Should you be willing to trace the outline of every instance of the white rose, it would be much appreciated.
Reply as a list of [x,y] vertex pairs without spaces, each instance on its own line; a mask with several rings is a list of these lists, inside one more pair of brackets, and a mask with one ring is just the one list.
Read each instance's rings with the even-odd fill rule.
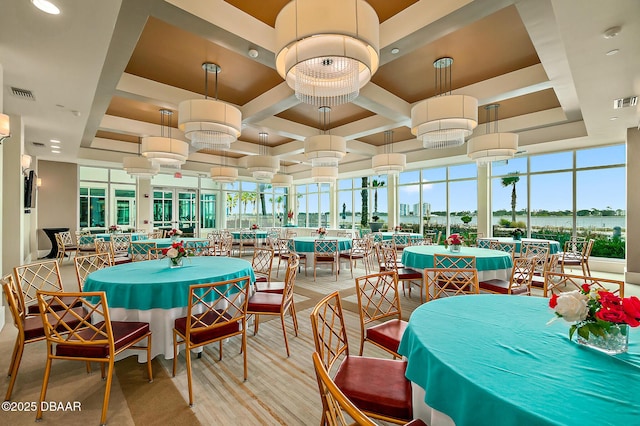
[[180,230],[176,230],[175,234],[178,235],[182,235],[183,232]]
[[174,258],[178,256],[178,250],[174,248],[170,248],[167,252],[166,256],[170,258]]
[[587,295],[582,294],[578,290],[562,293],[557,300],[557,305],[554,310],[568,322],[582,321],[586,319],[588,312],[587,299]]

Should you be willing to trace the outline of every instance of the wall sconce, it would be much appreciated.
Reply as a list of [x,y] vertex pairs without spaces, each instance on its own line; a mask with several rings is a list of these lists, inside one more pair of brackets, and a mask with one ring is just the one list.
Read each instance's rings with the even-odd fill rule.
[[9,137],[10,135],[10,120],[8,115],[4,114],[0,114],[0,143],[5,139]]
[[41,178],[37,178],[36,181],[36,187],[39,188],[42,186],[42,180]]
[[27,154],[23,154],[21,157],[21,161],[22,173],[26,175],[27,170],[30,168],[32,162],[32,158],[31,156]]

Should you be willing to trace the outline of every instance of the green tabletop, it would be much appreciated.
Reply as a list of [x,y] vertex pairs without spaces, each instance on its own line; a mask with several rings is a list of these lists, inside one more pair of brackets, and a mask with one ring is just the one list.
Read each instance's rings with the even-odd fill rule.
[[440,245],[428,245],[426,246],[412,246],[404,248],[402,258],[402,263],[408,267],[417,269],[430,268],[434,268],[433,255],[437,253],[471,256],[476,256],[476,269],[479,271],[487,271],[492,270],[507,269],[513,267],[513,262],[510,254],[501,251],[485,249],[473,247],[461,247],[460,253],[451,253],[448,248]]
[[569,323],[562,320],[546,325],[553,316],[546,298],[503,295],[473,295],[438,299],[418,307],[412,314],[398,351],[408,359],[406,377],[425,390],[425,402],[431,407],[450,416],[457,426],[465,426],[612,425],[640,425],[640,329],[630,329],[629,353],[610,356],[582,346],[568,339]]
[[83,291],[106,291],[109,307],[144,310],[156,308],[168,309],[188,306],[188,291],[189,285],[223,281],[246,276],[251,276],[251,282],[255,282],[255,276],[250,262],[235,258],[211,256],[188,257],[184,262],[184,266],[180,268],[170,269],[167,259],[145,261],[123,264],[99,270],[89,274],[83,287]]
[[[101,238],[106,241],[110,241],[112,234],[108,233],[97,233],[99,234],[83,235],[80,236],[80,244],[93,244],[96,238]],[[130,233],[132,241],[144,240],[148,235],[147,233]]]
[[402,234],[404,235],[408,235],[413,239],[423,238],[422,234],[417,233],[413,233],[395,232],[380,232],[378,233],[382,235],[383,240],[392,240],[394,235]]
[[[156,243],[156,246],[160,248],[166,248],[171,246],[174,241],[170,238],[160,238],[156,239],[148,239],[147,242]],[[185,242],[205,242],[209,241],[205,238],[186,237],[184,238],[179,238],[175,241],[179,242],[181,241]]]
[[[296,252],[301,252],[314,253],[314,242],[320,237],[311,236],[307,237],[293,237]],[[330,240],[338,240],[338,251],[343,251],[350,250],[352,246],[352,239],[344,237],[327,236],[323,239]]]
[[477,240],[497,240],[500,242],[516,242],[516,252],[521,253],[521,242],[536,242],[549,243],[549,254],[553,254],[557,253],[561,251],[559,242],[554,240],[541,239],[527,238],[523,238],[520,240],[515,240],[511,237],[494,237],[490,238],[480,238]]

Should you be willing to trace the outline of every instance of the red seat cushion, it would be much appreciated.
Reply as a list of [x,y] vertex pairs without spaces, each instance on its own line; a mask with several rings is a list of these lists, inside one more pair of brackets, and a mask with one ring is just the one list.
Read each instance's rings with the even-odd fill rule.
[[[128,345],[149,333],[149,323],[143,322],[135,322],[113,321],[111,323],[114,341],[114,350],[116,351]],[[60,356],[98,358],[105,358],[109,356],[109,346],[106,344],[102,345],[80,346],[65,344],[58,344],[56,347],[56,355]],[[90,339],[95,335],[95,331],[91,329],[86,329],[77,333],[85,339]],[[98,328],[102,327],[103,321],[95,325]]]
[[336,373],[334,381],[346,396],[360,409],[395,418],[410,421],[413,416],[411,382],[405,378],[406,361],[354,356],[349,356],[344,359]]
[[[495,279],[484,281],[479,283],[479,288],[485,290],[503,294],[508,294],[509,285],[509,281]],[[526,286],[519,286],[513,288],[511,294],[521,294],[527,292]]]
[[[214,328],[199,331],[196,329],[205,327],[206,326],[200,323],[192,325],[191,332],[191,342],[195,344],[204,343],[228,335],[239,332],[240,330],[240,321],[229,321],[231,318],[229,314],[218,311],[208,311],[200,321],[208,326],[213,324],[216,320],[220,325]],[[185,337],[186,333],[187,317],[175,319],[174,326],[177,331]],[[228,320],[226,321],[219,321],[221,315]]]
[[274,293],[279,294],[283,294],[285,283],[283,282],[256,282],[256,291],[259,292]]
[[397,319],[393,319],[380,324],[376,325],[366,329],[366,337],[370,340],[375,342],[397,353],[398,347],[403,334],[407,326],[407,322]]
[[115,265],[132,262],[132,258],[130,257],[120,257],[116,256],[115,258],[114,256],[114,263]]
[[422,279],[423,275],[421,271],[418,271],[411,268],[398,268],[398,279],[403,280]]
[[[23,326],[24,328],[25,340],[37,339],[45,336],[44,327],[42,322],[41,315],[35,316],[27,316],[24,321]],[[72,319],[69,315],[65,316],[65,320],[69,326],[74,327],[78,325],[80,321]],[[84,317],[86,314],[86,310],[81,307],[72,308],[79,316]],[[56,319],[51,316],[49,313],[51,323],[55,323]],[[64,330],[63,326],[58,328],[60,331]]]
[[[27,313],[30,315],[39,315],[40,311],[39,306],[37,303],[27,306]],[[63,305],[56,301],[49,306],[55,311],[60,311],[66,309]],[[68,297],[66,296],[61,298],[62,302],[66,305],[73,303],[76,298],[74,297]],[[72,307],[82,307],[82,303],[79,299]]]
[[281,308],[282,300],[282,295],[280,294],[264,292],[257,292],[249,298],[248,305],[248,312],[266,312],[279,313]]
[[322,262],[331,262],[335,261],[335,256],[331,255],[319,255],[315,256],[315,261]]

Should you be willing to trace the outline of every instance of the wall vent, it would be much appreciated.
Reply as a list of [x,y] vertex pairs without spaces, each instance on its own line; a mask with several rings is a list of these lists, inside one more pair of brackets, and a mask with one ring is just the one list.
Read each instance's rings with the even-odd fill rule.
[[623,108],[636,106],[637,105],[638,97],[636,96],[631,96],[631,97],[615,99],[614,102],[614,106],[613,104],[614,109],[618,109]]
[[47,146],[43,143],[41,142],[37,142],[33,141],[31,142],[33,146],[40,147],[45,147]]
[[23,89],[14,87],[11,87],[11,91],[13,95],[22,99],[28,100],[35,101],[35,98],[32,91],[27,89]]

